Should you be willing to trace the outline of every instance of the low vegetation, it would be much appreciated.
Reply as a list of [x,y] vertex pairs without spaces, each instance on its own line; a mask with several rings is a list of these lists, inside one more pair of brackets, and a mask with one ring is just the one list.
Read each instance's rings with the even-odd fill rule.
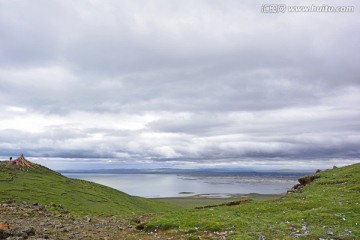
[[[19,168],[19,166],[0,163],[0,202],[8,202],[15,199],[17,203],[26,202],[25,205],[2,205],[3,214],[6,214],[11,226],[21,226],[27,214],[28,208],[37,208],[41,209],[40,204],[46,206],[46,210],[52,212],[66,209],[70,213],[61,213],[59,220],[57,215],[52,215],[41,210],[35,212],[40,217],[45,214],[50,219],[54,216],[54,224],[58,221],[68,230],[64,231],[55,228],[33,226],[35,236],[57,236],[66,237],[87,235],[77,230],[83,226],[96,227],[97,236],[120,236],[124,239],[224,239],[315,239],[319,240],[332,239],[360,239],[360,164],[318,172],[312,176],[301,178],[299,186],[294,187],[290,194],[279,196],[248,195],[246,199],[241,196],[230,199],[178,198],[153,200],[134,197],[110,188],[97,184],[81,180],[70,179],[39,165],[34,164],[32,168]],[[84,215],[93,217],[93,222],[81,220]],[[26,209],[22,217],[17,218],[19,211],[13,209]],[[79,226],[72,226],[75,221]],[[73,220],[78,216],[80,220]],[[6,229],[3,233],[10,232]]]
[[305,239],[360,239],[360,163],[350,166],[324,171],[316,174],[311,183],[302,188],[301,192],[289,194],[277,200],[265,201],[254,201],[234,206],[226,206],[207,208],[199,210],[185,210],[170,213],[153,220],[146,225],[145,229],[149,231],[162,230],[171,232],[175,234],[191,233],[194,239],[200,239],[200,237],[209,236],[209,232],[222,232],[227,239],[290,239],[294,238]]

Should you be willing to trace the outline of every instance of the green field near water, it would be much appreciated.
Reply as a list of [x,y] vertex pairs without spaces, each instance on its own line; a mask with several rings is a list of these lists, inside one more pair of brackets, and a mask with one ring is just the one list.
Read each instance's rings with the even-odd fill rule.
[[[111,215],[124,216],[139,216],[152,213],[144,225],[144,231],[151,232],[162,232],[174,239],[183,239],[184,234],[191,239],[217,239],[210,236],[226,235],[226,239],[342,239],[347,240],[360,239],[360,163],[340,168],[336,168],[316,173],[317,178],[298,192],[284,195],[265,195],[253,194],[234,196],[228,199],[196,197],[149,199],[134,197],[108,187],[86,181],[66,178],[60,174],[38,165],[28,169],[17,166],[0,163],[0,202],[12,200],[23,201],[45,205],[51,203],[50,206],[60,206],[73,214],[80,215],[107,216]],[[232,206],[224,206],[230,202],[239,202]],[[205,207],[201,209],[194,208]]]
[[180,234],[181,232],[192,233],[194,239],[200,239],[209,232],[225,232],[230,235],[225,239],[342,239],[360,239],[360,163],[350,166],[328,170],[316,174],[319,178],[303,188],[302,192],[285,195],[277,199],[265,201],[253,201],[235,206],[215,207],[196,210],[186,210],[173,212],[154,219],[146,226],[147,231],[164,230]]

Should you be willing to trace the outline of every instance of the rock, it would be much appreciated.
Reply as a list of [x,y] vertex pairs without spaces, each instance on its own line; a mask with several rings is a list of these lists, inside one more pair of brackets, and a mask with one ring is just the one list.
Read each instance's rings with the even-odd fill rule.
[[87,215],[85,219],[87,223],[88,221],[90,223],[92,220],[92,218],[88,216]]
[[23,230],[23,232],[27,234],[27,236],[34,236],[35,234],[35,229],[32,227],[25,227]]
[[61,224],[58,225],[54,225],[56,226],[53,228],[57,229],[61,229],[65,227]]
[[302,177],[298,179],[299,183],[299,184],[294,185],[291,189],[287,191],[288,194],[295,193],[299,193],[303,191],[303,187],[314,181],[316,179],[321,177],[317,175],[311,175],[309,176]]
[[261,235],[260,235],[258,239],[259,240],[265,240],[266,239],[265,236]]
[[302,192],[304,186],[300,184],[295,184],[297,185],[294,185],[291,189],[286,192],[288,193],[298,193]]
[[28,227],[18,228],[20,227],[12,229],[11,228],[10,235],[11,235],[15,237],[18,237],[26,239],[27,238],[31,236],[34,236],[35,234],[35,229],[32,227]]
[[10,234],[12,236],[17,237],[21,239],[26,239],[28,237],[26,233],[21,232],[11,231]]
[[305,186],[310,183],[314,181],[316,179],[321,177],[316,175],[312,175],[310,176],[306,176],[299,179],[298,180],[301,185]]
[[11,235],[9,233],[4,230],[0,229],[0,239],[5,239],[9,237]]
[[44,206],[36,205],[35,204],[34,209],[37,211],[45,211],[45,207]]
[[140,223],[142,224],[138,224],[136,227],[137,230],[143,230],[144,229],[146,224],[145,223]]
[[51,207],[56,207],[56,204],[52,202],[48,205]]

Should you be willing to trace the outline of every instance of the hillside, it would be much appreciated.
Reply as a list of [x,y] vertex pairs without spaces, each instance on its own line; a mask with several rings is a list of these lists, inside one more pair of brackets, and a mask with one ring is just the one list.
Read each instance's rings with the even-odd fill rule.
[[315,174],[314,181],[300,188],[298,192],[287,195],[277,200],[261,202],[255,201],[233,206],[204,208],[200,210],[184,210],[168,214],[151,221],[144,228],[148,231],[164,231],[179,234],[191,234],[193,239],[211,239],[219,235],[224,239],[292,239],[296,238],[303,239],[360,239],[360,163],[349,166],[328,170]]
[[62,206],[73,213],[83,215],[124,215],[141,214],[155,212],[161,212],[175,209],[177,208],[169,204],[158,202],[154,200],[131,196],[117,190],[104,186],[82,180],[72,179],[65,177],[58,173],[39,165],[33,164],[33,168],[25,168],[14,165],[10,165],[0,162],[0,202],[8,201],[13,199],[19,202],[23,201],[45,205],[51,203]]
[[[35,237],[86,238],[99,239],[210,239],[295,239],[360,239],[360,164],[326,170],[308,177],[302,178],[300,182],[307,185],[299,187],[297,191],[274,200],[266,201],[252,201],[246,200],[240,201],[234,206],[217,205],[196,209],[178,209],[164,214],[146,215],[146,213],[161,212],[168,210],[175,210],[173,206],[164,204],[156,201],[134,197],[110,188],[80,180],[70,179],[48,169],[37,165],[33,168],[20,170],[19,166],[0,164],[0,202],[15,198],[18,203],[0,204],[0,216],[8,220],[11,230],[3,230],[2,234],[16,232],[12,236],[31,229]],[[58,208],[60,204],[77,215],[52,214],[54,209],[49,208],[50,212],[44,211],[41,205],[27,203],[37,203]],[[89,221],[81,215],[91,215],[93,221]],[[112,217],[103,216],[114,214],[118,216]],[[313,180],[310,184],[305,180]],[[132,215],[130,218],[124,215]],[[24,224],[29,227],[23,228]],[[142,231],[143,227],[147,233]],[[56,203],[47,205],[51,202]]]

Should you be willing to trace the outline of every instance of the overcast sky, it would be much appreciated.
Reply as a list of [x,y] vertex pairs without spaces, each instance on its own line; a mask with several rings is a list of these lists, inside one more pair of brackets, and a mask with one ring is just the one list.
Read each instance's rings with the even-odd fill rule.
[[349,164],[360,160],[360,1],[283,1],[288,5],[308,5],[355,6],[353,13],[261,13],[262,5],[273,2],[268,0],[216,0],[148,1],[88,0],[75,1],[71,0],[0,0],[0,156],[6,158],[24,153],[28,158],[56,169],[77,168],[231,167],[312,168]]

